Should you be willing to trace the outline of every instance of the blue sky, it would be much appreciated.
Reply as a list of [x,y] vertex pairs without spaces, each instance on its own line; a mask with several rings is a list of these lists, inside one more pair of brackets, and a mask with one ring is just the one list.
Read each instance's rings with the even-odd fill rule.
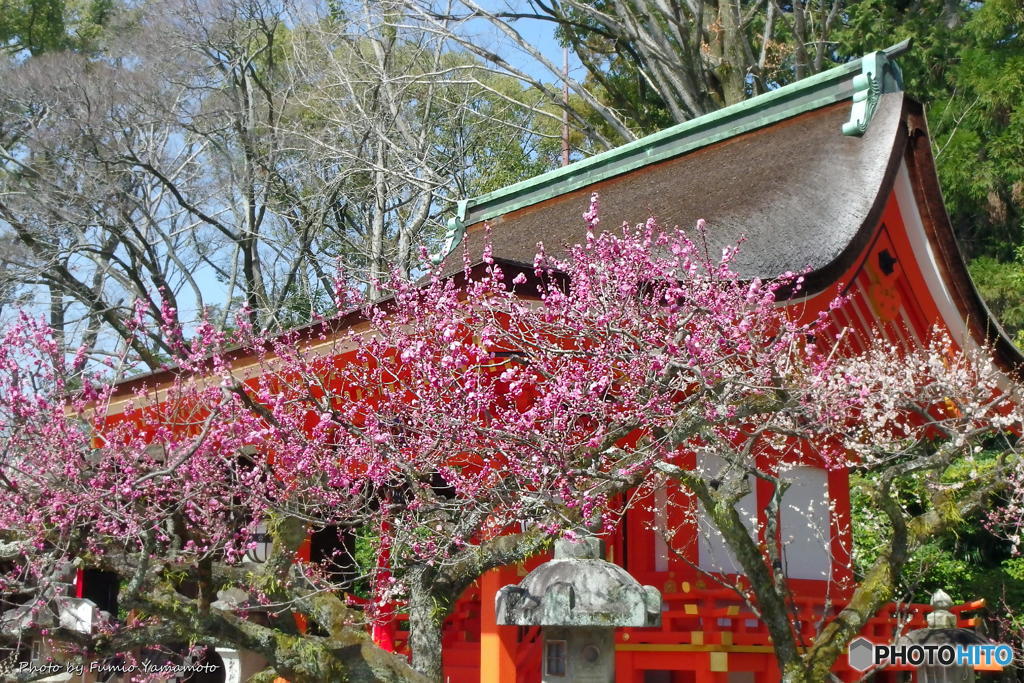
[[[478,32],[486,47],[495,51],[515,66],[534,77],[550,83],[555,80],[548,71],[531,57],[520,50],[511,49],[510,42],[502,33],[482,20],[471,25],[471,30]],[[554,26],[551,22],[521,19],[514,22],[513,27],[548,59],[561,66],[563,60],[562,49],[554,35]],[[494,12],[505,11],[531,11],[527,3],[517,0],[477,0],[484,9]],[[579,81],[583,76],[582,68],[574,55],[570,54],[570,74]]]

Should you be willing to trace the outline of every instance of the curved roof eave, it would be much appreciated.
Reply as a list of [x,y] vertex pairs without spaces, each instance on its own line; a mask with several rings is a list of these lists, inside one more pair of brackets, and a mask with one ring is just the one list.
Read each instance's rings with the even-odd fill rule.
[[907,143],[905,149],[905,159],[915,197],[928,241],[933,247],[940,273],[967,328],[977,343],[990,347],[994,352],[997,364],[1018,381],[1024,381],[1024,355],[1014,344],[979,294],[969,273],[944,203],[934,159],[923,105],[908,98],[906,108]]

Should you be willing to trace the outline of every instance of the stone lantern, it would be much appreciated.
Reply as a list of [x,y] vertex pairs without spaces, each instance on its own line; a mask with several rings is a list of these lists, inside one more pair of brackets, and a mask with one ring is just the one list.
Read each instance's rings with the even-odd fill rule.
[[[930,602],[934,610],[926,616],[928,627],[911,631],[899,640],[900,645],[960,645],[964,646],[990,644],[989,640],[973,630],[957,627],[957,616],[948,610],[954,604],[949,595],[940,589],[932,595]],[[963,683],[975,681],[975,668],[969,664],[954,664],[949,666],[931,665],[923,665],[917,668],[917,683]]]
[[661,594],[653,586],[641,586],[625,569],[604,560],[604,543],[588,534],[577,540],[561,539],[555,542],[554,558],[533,570],[517,585],[504,586],[496,596],[496,612],[498,625],[540,626],[543,638],[542,683],[563,683],[574,682],[613,683],[615,671],[614,631],[617,626],[648,627],[661,625]]

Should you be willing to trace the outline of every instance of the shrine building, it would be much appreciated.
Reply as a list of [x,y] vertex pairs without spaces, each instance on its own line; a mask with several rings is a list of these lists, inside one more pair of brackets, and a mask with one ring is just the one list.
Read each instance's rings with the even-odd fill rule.
[[[920,346],[936,325],[964,348],[989,344],[1009,379],[1023,359],[994,320],[970,281],[943,203],[922,105],[904,93],[896,57],[908,47],[901,44],[531,179],[460,203],[439,262],[446,276],[463,272],[463,253],[481,257],[487,223],[494,259],[507,274],[531,273],[538,241],[551,253],[584,239],[581,215],[594,191],[600,193],[603,227],[641,221],[652,215],[663,225],[691,226],[699,217],[707,221],[711,254],[744,239],[734,267],[744,278],[772,279],[788,272],[806,272],[804,293],[788,302],[809,319],[828,309],[838,291],[850,295],[849,304],[828,313],[830,324],[854,353],[866,347],[870,335],[879,334],[902,350]],[[675,549],[651,530],[666,522],[664,500],[633,508],[607,544],[606,559],[620,565],[641,584],[657,587],[664,603],[659,627],[617,629],[614,640],[616,679],[619,683],[778,683],[779,677],[767,632],[736,594],[718,585],[709,574],[735,572],[734,560],[708,536]],[[809,638],[831,599],[831,615],[843,606],[842,580],[850,578],[850,503],[847,471],[805,466],[793,468],[791,502],[821,511],[823,528],[835,530],[829,546],[782,523],[788,569],[801,624]],[[503,586],[519,582],[533,564],[489,572],[461,598],[446,626],[444,649],[445,674],[452,683],[527,683],[539,681],[543,661],[537,629],[495,625],[495,595]],[[897,609],[889,605],[870,622],[863,635],[878,642],[891,642]],[[766,506],[772,490],[759,484],[746,504],[752,512]],[[397,618],[382,641],[400,650],[405,636]],[[861,678],[840,656],[834,674],[847,682]],[[922,606],[908,627],[922,628],[927,606]],[[897,680],[898,673],[882,673],[877,681]],[[130,385],[119,392],[128,401]]]
[[[594,191],[600,194],[602,227],[657,217],[662,225],[692,226],[698,217],[706,220],[710,254],[744,239],[733,268],[743,277],[769,279],[787,272],[806,272],[806,291],[793,304],[809,319],[828,307],[838,291],[850,296],[849,304],[829,312],[832,331],[842,331],[852,353],[864,349],[870,335],[879,334],[903,350],[921,345],[936,325],[965,347],[988,344],[995,350],[997,364],[1012,375],[1022,360],[980,298],[969,277],[943,203],[923,107],[904,92],[896,57],[909,47],[904,43],[537,177],[460,203],[451,223],[443,263],[449,274],[462,269],[462,252],[479,256],[487,238],[505,273],[530,272],[539,241],[550,251],[584,238],[578,217]],[[616,634],[616,681],[624,683],[775,683],[780,680],[766,632],[736,595],[700,573],[735,569],[734,560],[705,536],[674,551],[649,529],[660,526],[658,504],[631,509],[607,553],[641,583],[659,588],[666,605],[660,628],[621,628]],[[795,504],[830,500],[835,518],[820,523],[838,530],[829,547],[793,527],[786,549],[789,577],[799,592],[800,620],[809,627],[818,619],[830,589],[850,576],[849,493],[846,472],[798,466],[790,493]],[[446,661],[454,680],[504,683],[540,681],[541,657],[535,634],[494,625],[494,591],[523,577],[523,568],[495,572],[480,583],[479,655],[455,623],[472,615],[477,598],[468,598],[450,630]],[[891,639],[896,606],[877,615],[863,634],[882,643]],[[771,487],[760,486],[748,504],[751,511],[767,507]],[[841,656],[835,672],[843,681],[861,678]],[[924,626],[924,605],[910,627]]]

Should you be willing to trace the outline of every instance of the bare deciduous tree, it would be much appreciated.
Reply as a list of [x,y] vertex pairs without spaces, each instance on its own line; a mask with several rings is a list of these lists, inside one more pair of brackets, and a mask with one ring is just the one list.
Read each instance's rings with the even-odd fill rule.
[[[331,309],[334,273],[340,263],[349,277],[373,289],[393,267],[408,276],[415,247],[441,234],[441,218],[451,199],[488,174],[536,172],[528,110],[512,111],[502,91],[522,88],[488,75],[469,54],[454,52],[444,36],[405,20],[398,5],[351,4],[342,15],[308,16],[277,0],[237,0],[225,3],[181,0],[142,6],[103,57],[61,52],[2,65],[0,74],[0,231],[20,248],[5,260],[5,278],[31,291],[69,345],[84,343],[96,352],[112,353],[124,343],[153,370],[169,356],[176,340],[160,335],[161,323],[211,316],[224,325],[231,310],[246,307],[251,323],[263,331],[287,328]],[[149,331],[142,337],[131,332],[140,325]]]

